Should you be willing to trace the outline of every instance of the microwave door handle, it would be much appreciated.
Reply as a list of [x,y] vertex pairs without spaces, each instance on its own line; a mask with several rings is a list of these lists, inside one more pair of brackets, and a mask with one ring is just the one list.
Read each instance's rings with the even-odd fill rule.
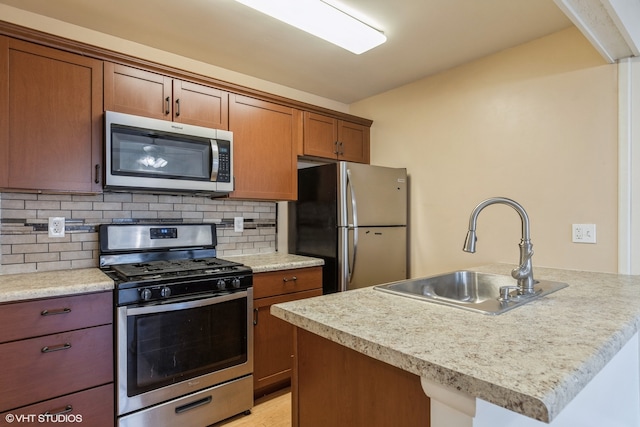
[[219,169],[219,153],[218,144],[216,140],[210,140],[211,146],[211,167],[210,182],[216,182]]

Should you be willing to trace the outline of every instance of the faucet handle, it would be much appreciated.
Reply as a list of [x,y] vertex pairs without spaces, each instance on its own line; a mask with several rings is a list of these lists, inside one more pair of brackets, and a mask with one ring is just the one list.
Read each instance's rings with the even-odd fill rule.
[[506,302],[510,300],[511,299],[510,292],[512,290],[516,290],[520,289],[516,286],[501,286],[499,289],[499,296],[498,300],[502,302]]

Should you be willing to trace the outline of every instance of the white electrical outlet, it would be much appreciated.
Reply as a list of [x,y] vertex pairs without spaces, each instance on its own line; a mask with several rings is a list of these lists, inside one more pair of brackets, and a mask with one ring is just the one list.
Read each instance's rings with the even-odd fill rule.
[[48,237],[65,237],[65,217],[49,217],[48,222]]
[[235,217],[234,220],[234,231],[237,232],[242,232],[244,229],[244,218],[242,217]]
[[572,224],[572,242],[577,243],[596,243],[596,224]]

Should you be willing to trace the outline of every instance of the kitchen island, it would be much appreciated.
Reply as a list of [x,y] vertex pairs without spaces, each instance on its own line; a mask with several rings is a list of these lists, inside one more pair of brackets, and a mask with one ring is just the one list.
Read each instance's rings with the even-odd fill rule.
[[[638,331],[640,324],[640,277],[542,268],[535,268],[535,278],[568,283],[569,287],[497,316],[491,316],[384,293],[368,288],[272,306],[272,314],[293,324],[301,335],[312,334],[418,377],[426,394],[431,398],[431,427],[472,426],[640,426],[640,388]],[[508,275],[513,266],[500,264],[473,269],[478,271]],[[294,383],[294,405],[305,403],[296,401],[296,387]]]

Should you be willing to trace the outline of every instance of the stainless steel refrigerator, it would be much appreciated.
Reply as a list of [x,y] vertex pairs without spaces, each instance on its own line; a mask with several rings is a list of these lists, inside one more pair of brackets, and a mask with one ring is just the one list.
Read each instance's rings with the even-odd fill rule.
[[323,293],[331,293],[400,280],[407,278],[407,174],[405,168],[389,168],[349,162],[340,162],[300,169],[298,173],[298,201],[289,205],[289,252],[297,254],[323,258],[325,262],[323,269]]

